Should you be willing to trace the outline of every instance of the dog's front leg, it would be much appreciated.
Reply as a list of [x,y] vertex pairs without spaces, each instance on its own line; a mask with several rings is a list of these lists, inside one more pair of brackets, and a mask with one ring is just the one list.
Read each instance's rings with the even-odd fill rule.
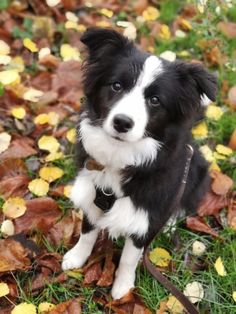
[[131,238],[127,238],[125,242],[125,245],[123,249],[120,261],[119,266],[116,272],[116,277],[113,285],[112,292],[112,297],[115,299],[119,299],[125,295],[130,289],[134,287],[135,279],[135,274],[136,268],[142,254],[143,250],[141,247],[141,249],[136,247],[133,242]]
[[94,227],[93,226],[89,221],[86,215],[85,214],[83,219],[82,226],[82,231],[79,240],[75,246],[65,254],[64,258],[63,256],[62,269],[65,270],[79,268],[83,266],[87,260],[91,253],[95,243],[98,235],[99,229]]

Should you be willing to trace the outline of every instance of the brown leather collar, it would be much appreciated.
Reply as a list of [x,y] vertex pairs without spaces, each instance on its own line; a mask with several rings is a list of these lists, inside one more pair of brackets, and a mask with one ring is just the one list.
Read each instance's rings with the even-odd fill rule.
[[85,162],[85,167],[86,169],[91,170],[102,171],[105,167],[99,163],[94,159],[90,158],[88,158]]

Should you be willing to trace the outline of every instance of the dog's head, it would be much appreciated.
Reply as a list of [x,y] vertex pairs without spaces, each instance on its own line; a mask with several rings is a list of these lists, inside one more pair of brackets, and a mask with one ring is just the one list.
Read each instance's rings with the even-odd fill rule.
[[136,48],[134,44],[120,34],[113,30],[103,29],[88,29],[80,39],[88,47],[88,56],[84,68],[84,87],[88,102],[88,108],[92,122],[102,127],[107,135],[118,140],[128,142],[136,142],[146,136],[150,136],[157,139],[162,134],[169,123],[180,124],[189,121],[194,122],[206,100],[215,100],[217,85],[215,77],[198,64],[178,62],[169,62],[150,54],[142,52]]

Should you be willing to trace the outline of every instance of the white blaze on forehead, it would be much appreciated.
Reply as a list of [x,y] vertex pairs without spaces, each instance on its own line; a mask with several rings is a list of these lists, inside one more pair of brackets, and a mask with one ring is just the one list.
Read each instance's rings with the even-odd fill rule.
[[146,102],[144,94],[144,90],[152,83],[157,76],[163,72],[163,67],[161,59],[155,56],[149,56],[145,61],[142,70],[134,87],[119,100],[114,106],[109,113],[107,118],[104,123],[104,128],[106,132],[110,135],[115,137],[118,133],[114,130],[113,125],[113,120],[116,114],[122,114],[127,116],[133,120],[134,124],[133,128],[129,132],[125,133],[121,133],[118,135],[122,140],[130,142],[134,142],[140,140],[144,135],[146,126],[148,122],[148,113],[146,107]]

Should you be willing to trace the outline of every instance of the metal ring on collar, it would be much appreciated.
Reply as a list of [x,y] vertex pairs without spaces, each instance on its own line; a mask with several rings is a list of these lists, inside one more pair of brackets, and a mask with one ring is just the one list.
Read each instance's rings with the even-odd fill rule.
[[107,193],[105,192],[103,186],[101,189],[102,193],[106,196],[111,196],[115,193],[114,192],[110,193]]

